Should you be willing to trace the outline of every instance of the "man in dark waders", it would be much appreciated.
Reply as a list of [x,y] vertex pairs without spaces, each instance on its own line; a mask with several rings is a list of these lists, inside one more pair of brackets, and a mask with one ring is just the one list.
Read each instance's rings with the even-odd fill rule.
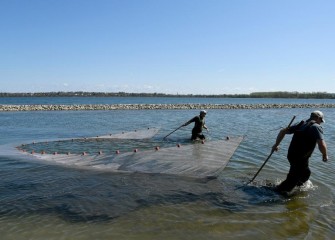
[[320,124],[326,121],[324,119],[324,114],[320,111],[315,111],[311,113],[309,120],[301,121],[301,122],[290,127],[282,129],[279,133],[277,137],[276,142],[272,147],[272,151],[278,151],[280,143],[286,134],[293,134],[293,135],[288,151],[287,157],[290,164],[290,169],[286,179],[282,182],[276,187],[276,191],[284,193],[285,192],[289,192],[296,186],[301,186],[309,179],[311,172],[309,168],[309,159],[313,152],[317,143],[319,149],[322,154],[322,159],[324,162],[328,162],[327,148],[326,144],[324,140],[323,130]]
[[189,124],[193,122],[195,123],[193,129],[192,128],[192,133],[191,140],[195,140],[197,139],[204,140],[205,138],[205,137],[202,133],[203,128],[205,128],[208,132],[208,129],[206,125],[205,124],[205,117],[207,113],[205,110],[201,110],[199,116],[196,116],[184,124],[183,126],[187,126]]

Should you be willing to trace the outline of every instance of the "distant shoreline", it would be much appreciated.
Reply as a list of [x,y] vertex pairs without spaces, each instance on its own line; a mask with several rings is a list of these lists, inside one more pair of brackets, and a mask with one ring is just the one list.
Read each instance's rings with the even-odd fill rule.
[[179,94],[151,93],[137,93],[115,92],[87,92],[78,91],[74,92],[50,92],[16,93],[0,92],[0,97],[157,97],[180,98],[281,98],[304,99],[335,99],[335,93],[319,92],[286,92],[282,91],[272,92],[255,92],[248,94]]
[[335,108],[335,104],[86,104],[64,105],[49,105],[45,104],[31,105],[8,105],[0,105],[0,112],[27,111],[72,111],[95,110],[160,110],[181,110],[204,109],[269,109],[297,108],[312,108],[316,109],[325,108]]

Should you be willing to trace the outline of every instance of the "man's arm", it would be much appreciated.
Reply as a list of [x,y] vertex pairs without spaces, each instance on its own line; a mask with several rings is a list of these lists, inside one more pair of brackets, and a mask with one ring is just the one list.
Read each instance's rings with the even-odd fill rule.
[[322,154],[322,160],[325,162],[329,161],[328,160],[327,149],[326,142],[322,139],[318,139],[320,140],[317,140],[318,147],[320,151]]
[[277,136],[275,144],[272,147],[272,151],[275,152],[273,151],[277,151],[279,150],[279,146],[284,137],[288,132],[288,128],[285,128],[281,129]]
[[182,126],[186,126],[193,122],[194,122],[196,117],[195,117],[191,119],[182,125]]

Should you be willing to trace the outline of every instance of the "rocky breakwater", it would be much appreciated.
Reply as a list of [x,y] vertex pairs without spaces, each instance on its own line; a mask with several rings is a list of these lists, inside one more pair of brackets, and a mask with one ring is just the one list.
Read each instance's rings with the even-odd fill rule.
[[311,108],[315,109],[326,108],[334,108],[335,104],[84,104],[80,105],[0,105],[0,112],[9,111],[71,111],[94,110],[159,110],[170,110],[177,109],[181,110],[196,109],[261,109],[284,108]]

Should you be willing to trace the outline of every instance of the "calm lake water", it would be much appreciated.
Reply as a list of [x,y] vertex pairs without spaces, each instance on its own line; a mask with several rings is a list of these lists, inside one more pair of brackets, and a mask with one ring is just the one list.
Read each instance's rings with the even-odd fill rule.
[[[244,140],[218,178],[210,181],[179,176],[130,173],[122,174],[50,164],[18,157],[12,147],[25,143],[39,142],[51,139],[58,139],[98,135],[156,127],[161,129],[154,140],[158,141],[192,117],[198,114],[199,110],[142,110],[26,112],[0,112],[0,177],[0,239],[193,239],[334,239],[335,225],[334,188],[335,124],[335,109],[319,109],[324,112],[326,121],[323,125],[330,159],[327,163],[322,162],[322,157],[317,148],[310,160],[312,174],[308,185],[289,196],[281,196],[268,189],[265,185],[278,183],[286,177],[289,165],[286,159],[287,148],[291,137],[286,135],[279,152],[275,152],[252,184],[247,186],[243,185],[253,177],[269,154],[280,127],[285,127],[296,114],[296,122],[307,118],[313,109],[265,109],[243,110],[210,110],[205,120],[210,130],[207,134],[209,141],[223,138],[227,136],[245,135]],[[197,100],[192,98],[175,102],[177,99],[164,99],[165,103],[328,103],[332,100],[301,100],[253,99],[248,102],[248,99],[201,99]],[[111,104],[116,100],[106,99],[102,103],[100,98],[70,101],[70,99],[30,98],[5,100],[0,98],[0,104],[88,104]],[[169,136],[169,142],[178,142],[189,138],[192,126],[188,125]],[[134,98],[128,99],[124,98],[121,103],[161,103],[162,99],[139,98],[134,102]]]

